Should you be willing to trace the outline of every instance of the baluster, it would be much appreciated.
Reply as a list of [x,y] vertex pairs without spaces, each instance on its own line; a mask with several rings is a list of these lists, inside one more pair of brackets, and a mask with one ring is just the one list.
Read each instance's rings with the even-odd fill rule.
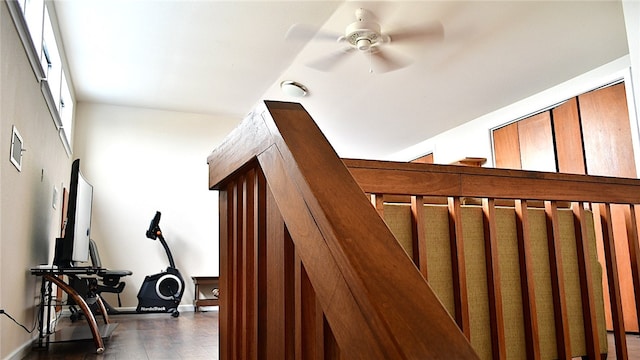
[[554,310],[555,315],[554,317],[556,329],[556,338],[558,357],[564,359],[571,359],[570,336],[565,293],[563,264],[559,230],[559,226],[557,204],[555,201],[545,201],[545,210],[547,225],[547,235],[549,254]]
[[377,210],[379,215],[384,219],[384,195],[382,194],[372,194],[371,197],[371,202],[376,210]]
[[634,291],[637,319],[639,326],[640,324],[640,253],[638,233],[638,226],[635,208],[637,205],[631,204],[626,212],[625,210],[627,235],[630,257]]
[[616,359],[628,359],[621,300],[617,261],[616,257],[615,244],[610,204],[600,204],[600,217],[602,224],[602,228],[604,248],[607,270],[607,274],[613,326],[613,331],[615,339]]
[[497,234],[495,208],[495,199],[489,198],[485,198],[483,201],[485,251],[489,295],[490,319],[491,324],[493,359],[506,359],[506,352],[502,299],[500,284],[499,257],[498,253]]
[[523,305],[525,332],[525,338],[527,350],[527,355],[529,359],[540,359],[539,334],[537,316],[534,277],[534,272],[532,262],[530,231],[527,200],[515,200],[516,223],[518,244],[519,260]]
[[413,256],[413,260],[416,265],[425,279],[428,279],[427,258],[427,249],[424,225],[424,200],[422,196],[411,196],[411,212],[412,234]]
[[595,256],[590,254],[589,241],[587,234],[587,222],[585,208],[581,203],[573,203],[572,208],[574,216],[574,223],[576,244],[578,259],[578,263],[580,278],[585,337],[588,357],[592,359],[597,359],[600,355],[600,346],[598,334],[598,324],[596,316],[595,301],[595,297],[593,288],[592,267],[592,262],[591,258]]
[[461,207],[461,201],[459,197],[449,197],[448,200],[451,249],[452,265],[452,278],[454,282],[454,294],[455,316],[456,322],[467,339],[470,339],[470,321],[467,286],[465,259]]

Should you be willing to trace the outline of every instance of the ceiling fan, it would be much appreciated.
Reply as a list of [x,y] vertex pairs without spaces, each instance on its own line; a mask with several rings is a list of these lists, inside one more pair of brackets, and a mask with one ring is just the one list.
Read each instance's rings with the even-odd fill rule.
[[309,64],[310,67],[323,71],[328,71],[350,54],[361,53],[367,56],[369,60],[369,72],[374,72],[373,62],[376,63],[376,72],[389,72],[409,65],[407,58],[393,53],[388,48],[391,43],[432,39],[438,40],[443,38],[444,34],[443,28],[440,22],[409,28],[396,32],[382,32],[380,24],[373,20],[375,16],[369,11],[359,7],[355,12],[356,21],[348,25],[342,34],[338,35],[315,31],[299,24],[293,25],[287,33],[286,39],[308,40],[312,38],[316,40],[332,40],[346,44],[346,46]]

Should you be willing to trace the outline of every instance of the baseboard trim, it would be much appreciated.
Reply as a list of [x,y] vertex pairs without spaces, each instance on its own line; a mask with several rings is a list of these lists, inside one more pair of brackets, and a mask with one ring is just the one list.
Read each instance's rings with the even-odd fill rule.
[[37,334],[36,332],[36,336],[30,340],[26,342],[6,357],[5,360],[20,360],[26,357],[31,351],[33,347],[37,344],[38,338]]

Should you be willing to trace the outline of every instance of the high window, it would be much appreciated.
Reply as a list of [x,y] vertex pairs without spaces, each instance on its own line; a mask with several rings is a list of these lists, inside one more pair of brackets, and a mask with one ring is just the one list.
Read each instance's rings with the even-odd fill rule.
[[61,139],[68,154],[71,154],[71,141],[74,112],[74,103],[68,75],[65,69],[62,55],[63,51],[57,38],[54,26],[55,22],[51,13],[53,2],[42,0],[7,0],[9,9],[28,56],[37,80],[40,84],[41,89]]

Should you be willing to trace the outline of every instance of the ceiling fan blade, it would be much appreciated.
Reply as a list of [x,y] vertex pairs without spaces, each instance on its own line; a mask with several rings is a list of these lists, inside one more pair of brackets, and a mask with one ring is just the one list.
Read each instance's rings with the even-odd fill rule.
[[440,41],[444,39],[444,28],[441,22],[437,21],[424,25],[404,28],[393,32],[387,33],[390,37],[392,43],[412,41],[423,41],[427,40],[436,41]]
[[355,49],[351,47],[347,47],[333,52],[326,56],[320,58],[308,64],[308,66],[317,70],[324,71],[329,71],[339,63],[346,59],[348,55],[354,51]]
[[285,35],[285,40],[293,40],[298,41],[307,42],[311,40],[337,41],[341,34],[333,33],[322,31],[321,32],[319,28],[303,24],[293,24],[287,31]]
[[407,57],[398,55],[397,53],[392,54],[389,50],[381,50],[379,49],[371,54],[372,58],[371,59],[373,63],[373,69],[372,69],[374,73],[384,73],[394,71],[402,68],[408,66],[411,62]]

